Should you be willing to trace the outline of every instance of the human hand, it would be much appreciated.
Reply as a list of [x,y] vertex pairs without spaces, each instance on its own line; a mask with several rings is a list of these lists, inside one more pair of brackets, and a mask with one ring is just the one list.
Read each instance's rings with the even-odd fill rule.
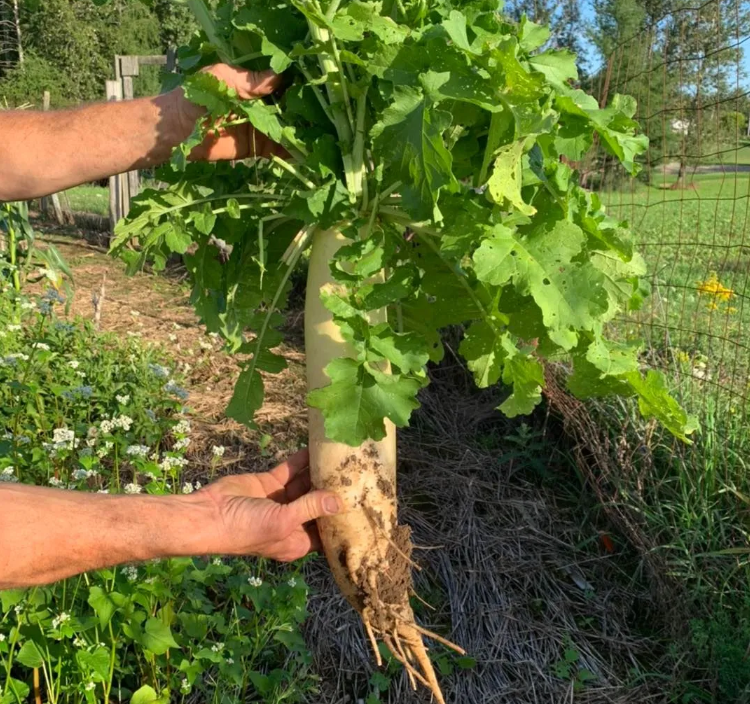
[[[210,134],[200,146],[193,149],[190,159],[212,161],[239,159],[255,156],[269,158],[273,155],[286,156],[285,150],[248,124],[224,128],[219,127],[218,134]],[[204,69],[236,92],[240,99],[247,100],[257,99],[270,94],[280,85],[281,76],[271,71],[255,72],[233,67],[226,64],[218,64]],[[183,141],[191,134],[197,121],[206,113],[205,109],[190,102],[185,96],[182,88],[176,88],[170,95],[173,101],[173,110]]]
[[302,557],[320,546],[314,519],[339,513],[344,506],[336,494],[326,491],[311,491],[308,450],[301,450],[271,471],[257,474],[230,475],[202,489],[193,496],[197,499],[208,499],[213,503],[217,512],[215,534],[211,540],[216,543],[204,552],[212,554],[255,555],[283,561],[291,561]]

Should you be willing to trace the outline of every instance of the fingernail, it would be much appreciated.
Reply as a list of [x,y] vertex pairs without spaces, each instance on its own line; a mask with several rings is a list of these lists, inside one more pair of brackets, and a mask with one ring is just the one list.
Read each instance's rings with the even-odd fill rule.
[[327,513],[332,515],[337,514],[341,511],[342,506],[340,501],[337,497],[333,496],[329,496],[324,499],[323,503],[323,507],[326,512]]

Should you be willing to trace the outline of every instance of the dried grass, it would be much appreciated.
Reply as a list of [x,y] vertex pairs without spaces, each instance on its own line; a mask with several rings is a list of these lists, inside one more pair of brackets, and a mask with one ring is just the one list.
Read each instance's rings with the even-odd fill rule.
[[[457,672],[441,679],[447,701],[456,704],[547,704],[557,702],[621,703],[663,701],[663,695],[644,686],[626,686],[628,672],[653,645],[629,634],[633,604],[649,596],[621,586],[629,582],[610,558],[577,550],[580,529],[557,504],[553,495],[524,479],[524,467],[517,461],[497,461],[498,451],[483,449],[480,441],[489,426],[494,433],[510,432],[512,426],[494,410],[500,400],[491,393],[470,392],[463,371],[444,366],[433,374],[433,384],[424,393],[414,427],[400,433],[399,495],[402,520],[412,525],[415,544],[429,548],[414,552],[423,569],[416,577],[417,591],[438,608],[422,615],[423,624],[449,636],[479,661],[476,670]],[[315,562],[309,569],[309,580],[319,594],[311,599],[307,638],[325,684],[321,704],[355,703],[366,696],[366,674],[372,667],[368,646],[359,620],[336,591],[326,567]],[[569,646],[579,652],[579,664],[597,676],[596,681],[576,692],[572,683],[553,676],[553,669]],[[412,693],[405,679],[400,677],[383,700],[395,704],[413,704],[430,700],[424,693]]]

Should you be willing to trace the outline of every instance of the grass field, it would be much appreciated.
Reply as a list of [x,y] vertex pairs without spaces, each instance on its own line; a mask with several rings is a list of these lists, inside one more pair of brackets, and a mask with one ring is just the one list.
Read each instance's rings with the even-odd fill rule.
[[[750,474],[747,467],[750,364],[750,173],[698,173],[687,179],[691,187],[680,191],[668,188],[677,178],[672,174],[650,186],[637,182],[601,194],[610,214],[628,219],[639,251],[645,256],[653,295],[632,319],[615,321],[615,334],[646,340],[647,362],[668,372],[671,384],[683,405],[696,414],[702,426],[691,448],[675,442],[639,419],[632,406],[609,400],[595,406],[595,416],[618,451],[613,459],[612,505],[605,510],[632,517],[633,530],[642,537],[644,562],[655,561],[671,591],[681,640],[673,646],[687,673],[671,684],[683,702],[744,702],[750,687],[750,667],[745,654],[750,631],[750,601],[747,591],[750,569],[746,512],[750,506]],[[735,163],[750,158],[748,147],[742,148]]]
[[109,211],[109,189],[92,185],[82,185],[66,191],[72,211],[96,214],[101,215],[107,215]]
[[[653,295],[636,318],[638,329],[660,357],[660,361],[693,385],[700,396],[729,392],[740,400],[745,396],[750,368],[750,307],[747,303],[750,262],[750,174],[699,174],[694,176],[691,189],[678,190],[636,183],[623,190],[602,193],[610,213],[629,221],[638,248],[645,257],[653,287]],[[625,325],[627,332],[638,332],[630,325]]]

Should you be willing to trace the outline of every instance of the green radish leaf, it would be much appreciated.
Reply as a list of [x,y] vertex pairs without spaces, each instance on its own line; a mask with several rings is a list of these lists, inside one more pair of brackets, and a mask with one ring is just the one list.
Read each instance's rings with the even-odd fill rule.
[[[322,4],[300,0],[188,0],[202,30],[181,53],[181,81],[188,99],[205,108],[207,114],[156,177],[165,187],[146,190],[132,201],[128,219],[117,226],[112,251],[126,261],[130,274],[149,264],[163,269],[171,252],[182,255],[193,282],[191,301],[208,330],[220,334],[229,351],[246,355],[227,413],[248,426],[264,401],[262,374],[282,371],[286,361],[273,351],[282,341],[283,310],[291,287],[291,264],[307,261],[302,252],[321,230],[341,231],[349,240],[327,264],[335,283],[322,296],[351,352],[327,365],[331,384],[310,394],[310,401],[323,411],[329,436],[350,444],[383,436],[385,418],[404,426],[427,379],[423,365],[442,358],[442,329],[453,325],[466,329],[460,349],[479,387],[506,384],[512,392],[500,409],[511,415],[531,412],[540,399],[545,359],[573,362],[568,388],[581,397],[612,393],[638,395],[641,411],[684,439],[694,428],[656,377],[641,374],[637,345],[609,342],[602,333],[617,314],[639,309],[649,292],[644,261],[634,250],[626,225],[607,215],[599,198],[581,187],[572,163],[584,161],[596,141],[633,175],[642,167],[647,140],[637,129],[635,100],[616,94],[607,106],[573,86],[578,77],[574,55],[550,46],[550,30],[523,17],[515,22],[491,4],[426,1],[404,5],[362,0]],[[210,133],[226,122],[284,147],[284,159],[259,156],[236,163],[197,163],[188,158]],[[205,69],[218,56],[222,62],[284,73],[283,90],[247,101]],[[111,619],[112,609],[103,595],[93,596],[103,625]],[[275,688],[272,676],[257,674],[258,687]],[[141,625],[127,625],[140,639]]]
[[536,209],[529,204],[525,203],[521,194],[522,182],[522,159],[524,147],[524,140],[520,140],[500,149],[495,159],[492,174],[488,182],[488,192],[492,201],[501,206],[506,206],[514,208],[524,215],[530,216],[536,214]]
[[459,351],[466,361],[469,368],[473,373],[475,382],[479,388],[486,388],[495,384],[501,379],[505,354],[499,343],[497,333],[486,321],[479,321],[472,324],[467,330],[459,347]]
[[264,398],[264,386],[262,378],[258,371],[245,369],[241,373],[236,383],[233,395],[227,408],[227,416],[245,425],[253,427],[253,419],[255,412],[262,407]]
[[552,50],[533,56],[529,58],[529,64],[537,71],[544,74],[548,82],[555,88],[564,90],[570,82],[578,80],[578,71],[576,65],[576,55],[566,50]]
[[323,412],[327,437],[332,440],[353,446],[359,446],[368,439],[381,440],[385,435],[383,419],[387,417],[399,428],[407,425],[411,412],[419,406],[415,398],[420,386],[416,380],[384,374],[351,359],[343,358],[332,361],[326,368],[326,374],[331,380],[331,385],[309,392],[308,403]]
[[542,365],[528,353],[521,352],[511,340],[509,336],[504,336],[503,347],[507,355],[503,367],[503,382],[507,385],[512,385],[513,393],[498,407],[509,417],[529,414],[541,401],[541,393],[544,382],[544,371]]
[[645,418],[655,418],[677,437],[686,442],[690,442],[688,436],[699,428],[696,419],[690,416],[682,409],[674,398],[669,394],[663,374],[655,370],[649,370],[644,377],[637,371],[629,372],[625,377],[628,382],[637,395],[640,410]]
[[451,114],[430,106],[425,96],[418,90],[406,87],[397,87],[392,104],[384,111],[382,120],[373,127],[372,134],[382,157],[391,161],[394,176],[401,179],[405,185],[403,190],[407,210],[416,218],[431,218],[436,212],[436,205],[441,189],[454,185],[451,156],[442,139],[442,134],[450,126]]

